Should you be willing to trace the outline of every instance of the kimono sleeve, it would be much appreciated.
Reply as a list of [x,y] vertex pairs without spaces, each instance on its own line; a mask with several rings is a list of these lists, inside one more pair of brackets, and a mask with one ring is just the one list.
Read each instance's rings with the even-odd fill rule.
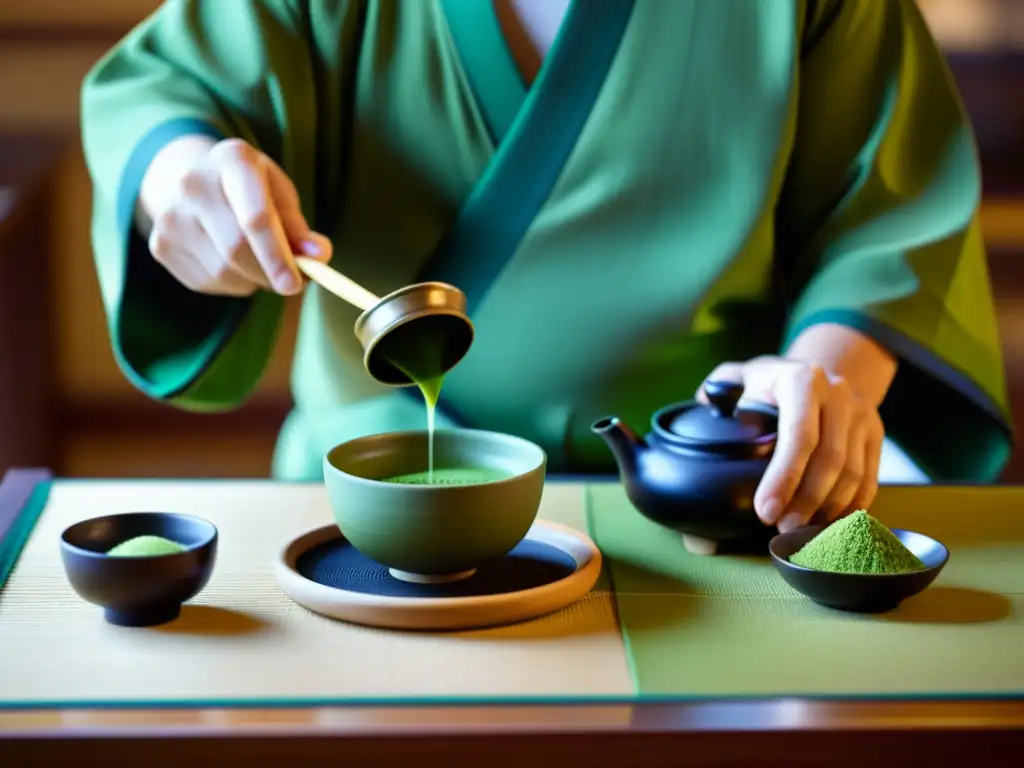
[[898,356],[898,373],[881,410],[887,433],[934,480],[941,482],[992,482],[1002,472],[1012,445],[1012,429],[997,322],[978,214],[982,185],[973,134],[946,64],[912,0],[828,0],[817,5],[801,64],[799,115],[793,154],[778,214],[780,278],[788,309],[784,348],[806,328],[819,323],[840,323],[870,336]]
[[[266,291],[246,298],[205,296],[184,288],[150,257],[146,243],[134,228],[133,212],[142,179],[154,155],[171,140],[187,134],[243,138],[291,169],[297,164],[293,147],[315,147],[316,107],[310,56],[299,13],[288,0],[169,0],[102,58],[87,75],[82,89],[81,114],[85,157],[93,184],[92,243],[109,333],[116,360],[127,378],[147,395],[193,410],[220,410],[240,404],[257,383],[272,351],[284,300]],[[306,208],[309,195],[294,177]]]

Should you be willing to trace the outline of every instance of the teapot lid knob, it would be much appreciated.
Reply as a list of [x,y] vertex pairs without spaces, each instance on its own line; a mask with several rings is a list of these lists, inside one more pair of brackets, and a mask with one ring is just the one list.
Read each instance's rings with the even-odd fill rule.
[[707,381],[703,386],[703,390],[714,410],[715,415],[728,418],[732,417],[744,390],[743,384],[735,382],[719,381]]
[[738,457],[747,453],[755,446],[758,450],[766,446],[773,445],[777,431],[777,410],[765,404],[738,405],[745,390],[741,383],[713,380],[705,383],[702,388],[711,406],[696,402],[669,406],[656,413],[653,422],[654,429],[671,442],[682,443],[690,447],[720,453],[735,452]]

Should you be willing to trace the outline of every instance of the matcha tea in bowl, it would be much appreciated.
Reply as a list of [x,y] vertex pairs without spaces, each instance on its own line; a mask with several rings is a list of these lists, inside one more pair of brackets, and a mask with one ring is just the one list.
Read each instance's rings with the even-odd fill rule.
[[427,470],[428,434],[424,431],[383,433],[347,441],[329,451],[324,460],[324,479],[333,516],[341,533],[357,551],[388,569],[393,578],[412,583],[448,583],[470,578],[482,564],[504,556],[524,539],[537,517],[544,488],[547,458],[540,446],[516,436],[480,430],[453,430],[434,433],[433,470]]
[[297,259],[300,268],[327,290],[363,310],[354,325],[367,374],[378,383],[394,388],[417,387],[424,398],[424,430],[378,434],[350,440],[331,449],[324,458],[323,471],[328,500],[336,525],[321,526],[286,543],[275,568],[280,586],[294,601],[322,615],[367,625],[408,629],[449,629],[491,626],[534,618],[573,603],[593,587],[601,571],[601,553],[586,535],[569,527],[538,520],[548,459],[537,444],[509,434],[467,429],[436,432],[435,415],[445,377],[468,353],[475,336],[465,294],[452,284],[433,282],[410,284],[379,298],[326,266]]

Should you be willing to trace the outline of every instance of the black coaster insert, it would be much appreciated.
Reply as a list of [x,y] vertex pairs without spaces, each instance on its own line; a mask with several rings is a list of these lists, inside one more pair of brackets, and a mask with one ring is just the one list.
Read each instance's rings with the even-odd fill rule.
[[305,578],[328,587],[377,596],[407,598],[457,598],[503,594],[535,588],[564,579],[578,569],[572,557],[557,547],[529,539],[522,541],[504,557],[482,565],[472,576],[456,582],[441,584],[415,584],[396,579],[389,574],[388,569],[364,556],[346,540],[340,537],[312,547],[297,559],[295,570]]

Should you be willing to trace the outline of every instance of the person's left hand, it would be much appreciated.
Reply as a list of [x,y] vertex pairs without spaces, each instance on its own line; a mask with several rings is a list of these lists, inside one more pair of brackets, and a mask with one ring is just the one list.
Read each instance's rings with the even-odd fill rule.
[[[764,356],[742,363],[726,363],[716,368],[705,380],[743,383],[744,393],[741,401],[759,401],[778,407],[778,436],[775,452],[754,497],[755,512],[766,525],[776,524],[781,533],[812,522],[826,524],[848,513],[870,505],[876,493],[884,429],[876,407],[858,398],[844,379],[829,374],[820,367],[780,357]],[[702,385],[696,397],[706,403]]]

